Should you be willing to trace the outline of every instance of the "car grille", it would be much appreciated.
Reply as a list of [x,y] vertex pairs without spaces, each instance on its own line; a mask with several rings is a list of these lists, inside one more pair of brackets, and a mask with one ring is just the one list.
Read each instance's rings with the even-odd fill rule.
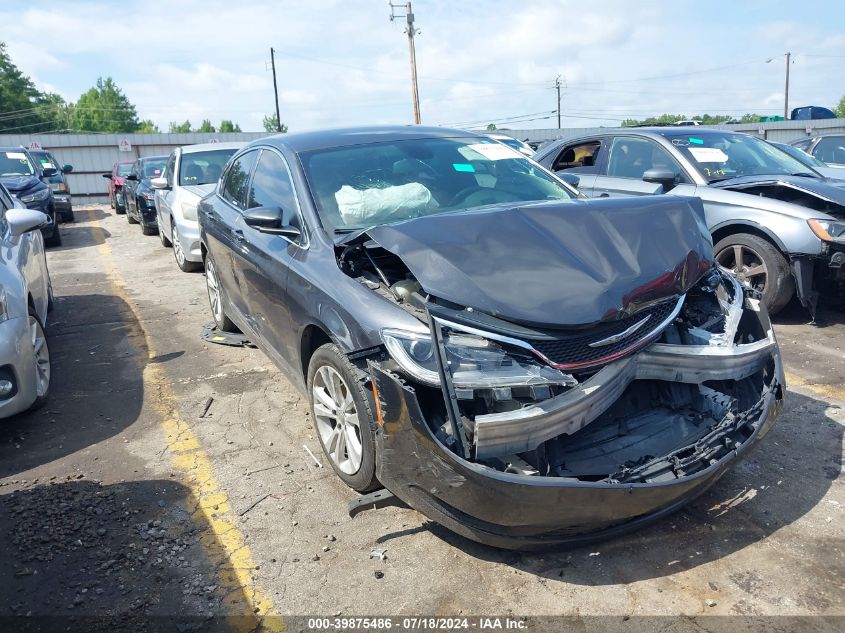
[[[562,369],[574,369],[591,367],[613,360],[638,347],[637,343],[648,339],[659,331],[659,326],[664,323],[676,309],[683,299],[674,298],[653,305],[634,314],[600,329],[593,328],[583,333],[551,340],[531,340],[525,341],[556,366]],[[598,347],[590,347],[590,344],[624,332],[646,317],[651,317],[642,327],[617,341]]]

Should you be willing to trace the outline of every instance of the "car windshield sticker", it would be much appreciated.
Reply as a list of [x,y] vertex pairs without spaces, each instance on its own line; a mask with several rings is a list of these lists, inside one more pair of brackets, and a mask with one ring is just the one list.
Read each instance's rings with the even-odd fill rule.
[[505,145],[498,143],[478,143],[459,148],[458,151],[468,160],[478,160],[480,158],[493,161],[498,160],[521,158],[525,158],[522,154],[515,150]]
[[723,163],[728,161],[729,159],[728,155],[722,150],[718,148],[696,147],[689,147],[688,150],[696,161],[700,163]]
[[703,145],[704,143],[705,142],[701,139],[692,137],[689,137],[689,142],[694,144]]
[[6,157],[9,159],[15,159],[23,161],[27,159],[26,158],[25,154],[18,152],[6,152]]
[[465,163],[453,163],[453,167],[455,171],[460,172],[467,172],[471,173],[475,172],[475,168],[471,164]]
[[53,169],[55,168],[53,164],[47,161],[42,161],[41,164],[42,168],[46,169],[49,168]]

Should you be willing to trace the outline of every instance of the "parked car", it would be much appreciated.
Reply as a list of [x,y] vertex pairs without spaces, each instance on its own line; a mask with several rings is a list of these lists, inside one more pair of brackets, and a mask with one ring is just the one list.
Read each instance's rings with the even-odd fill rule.
[[683,196],[693,195],[703,199],[706,219],[713,237],[718,263],[734,271],[743,284],[760,291],[770,313],[778,313],[796,294],[814,318],[819,294],[844,294],[845,286],[845,190],[826,181],[818,173],[757,137],[717,129],[625,128],[558,141],[542,149],[534,159],[555,172],[577,174],[581,191],[589,197],[624,197],[662,192]]
[[126,207],[123,189],[125,182],[125,178],[130,172],[134,161],[128,160],[114,162],[111,172],[104,173],[101,175],[109,181],[108,190],[110,205],[118,215],[126,213]]
[[28,150],[22,147],[0,147],[0,181],[12,195],[17,197],[27,208],[33,209],[41,212],[48,216],[49,222],[42,225],[41,229],[45,244],[49,246],[57,246],[61,244],[61,236],[58,226],[53,194],[50,188],[42,179],[51,177],[59,172],[56,168],[41,167],[31,155]]
[[614,535],[668,514],[709,487],[770,429],[785,389],[779,352],[765,308],[755,293],[715,264],[711,240],[698,199],[666,196],[604,200],[580,200],[576,191],[523,155],[484,136],[440,128],[400,126],[280,135],[255,141],[233,156],[217,188],[199,203],[200,234],[211,310],[218,329],[240,328],[309,398],[315,430],[330,465],[345,483],[364,494],[357,508],[386,503],[395,496],[459,534],[495,546],[526,549]]
[[159,236],[164,247],[172,246],[175,260],[182,271],[189,272],[200,268],[202,263],[197,216],[197,206],[200,199],[214,189],[228,160],[245,143],[239,142],[198,144],[175,149],[168,158],[163,176],[151,180],[153,188],[157,190],[155,198]]
[[[831,167],[822,161],[794,146],[788,144],[769,141],[773,146],[778,148],[814,171],[829,179],[841,180],[845,179],[845,169]],[[841,183],[834,183],[840,186],[845,185],[845,181]]]
[[531,157],[534,155],[534,150],[525,142],[506,134],[498,133],[489,133],[485,135],[490,138],[506,145],[520,152],[526,156]]
[[140,223],[143,235],[155,235],[158,230],[157,215],[155,205],[155,191],[151,185],[151,179],[162,176],[168,156],[152,156],[137,159],[125,179],[123,189],[127,220],[131,224]]
[[830,167],[845,168],[845,134],[830,134],[801,139],[791,142],[790,144],[824,162]]
[[[69,164],[61,165],[49,150],[29,150],[30,154],[42,170],[41,179],[52,189],[56,214],[61,221],[68,222],[74,222],[71,191],[67,181],[66,174],[72,173],[73,167]],[[44,176],[43,171],[45,169],[53,168],[57,170],[55,174],[48,176]]]
[[835,119],[837,116],[833,111],[828,108],[819,106],[805,106],[801,107],[795,108],[791,111],[791,119],[795,120]]
[[43,238],[38,229],[50,223],[50,218],[39,210],[27,208],[12,198],[7,189],[0,183],[0,419],[44,405],[49,394],[51,371],[49,347],[44,331],[48,312],[52,305],[52,293]]

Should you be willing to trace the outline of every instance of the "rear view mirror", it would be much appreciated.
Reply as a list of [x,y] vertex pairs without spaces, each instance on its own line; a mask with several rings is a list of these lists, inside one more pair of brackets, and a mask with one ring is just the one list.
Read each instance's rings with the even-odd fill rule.
[[125,177],[126,180],[138,181],[139,179],[137,175],[133,174],[130,174]]
[[285,218],[285,213],[281,208],[275,207],[259,207],[245,210],[243,216],[246,224],[252,228],[264,233],[276,235],[281,235],[293,239],[297,238],[301,233],[299,229],[288,224]]
[[555,172],[558,177],[571,186],[577,189],[580,182],[580,178],[575,174],[564,171]]
[[72,172],[73,170],[73,166],[69,164],[65,164],[62,168],[62,172],[66,174]]
[[112,179],[112,173],[101,173],[102,177],[109,179]]
[[163,190],[170,189],[166,178],[164,177],[151,178],[150,182],[153,189]]
[[680,175],[668,169],[657,168],[653,169],[649,169],[643,173],[642,180],[645,182],[662,185],[664,193],[668,192],[677,185],[680,180]]
[[58,170],[56,168],[52,167],[45,167],[42,171],[42,177],[50,177],[54,176],[58,174]]
[[39,211],[28,209],[11,208],[6,211],[5,217],[9,227],[10,234],[13,236],[19,236],[46,225],[50,222],[50,218],[45,214]]

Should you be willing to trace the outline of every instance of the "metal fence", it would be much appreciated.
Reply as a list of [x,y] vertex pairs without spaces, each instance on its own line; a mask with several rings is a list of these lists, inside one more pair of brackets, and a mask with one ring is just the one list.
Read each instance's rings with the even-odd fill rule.
[[68,164],[73,165],[73,170],[68,176],[68,184],[76,202],[107,202],[107,182],[101,174],[111,171],[115,162],[148,156],[169,155],[173,148],[185,145],[211,142],[248,141],[266,136],[264,132],[248,133],[114,134],[0,135],[0,146],[20,146],[29,147],[36,142],[42,149],[50,150],[61,165]]

